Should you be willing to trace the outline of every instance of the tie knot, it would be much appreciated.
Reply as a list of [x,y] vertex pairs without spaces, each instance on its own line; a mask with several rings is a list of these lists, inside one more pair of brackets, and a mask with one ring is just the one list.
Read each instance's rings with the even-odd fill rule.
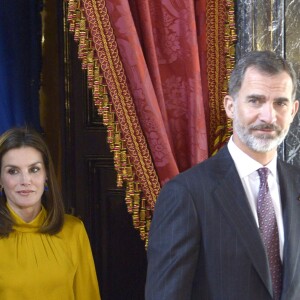
[[270,170],[268,168],[264,167],[263,168],[259,168],[257,171],[260,177],[261,182],[263,179],[263,181],[267,180],[267,178],[269,174]]

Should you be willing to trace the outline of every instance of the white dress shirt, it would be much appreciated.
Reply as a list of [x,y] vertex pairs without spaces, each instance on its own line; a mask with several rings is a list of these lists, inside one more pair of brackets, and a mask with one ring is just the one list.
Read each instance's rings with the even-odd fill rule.
[[253,159],[236,146],[231,136],[228,145],[228,149],[233,159],[241,180],[249,202],[252,211],[258,227],[259,227],[257,212],[257,200],[260,182],[259,175],[257,171],[258,169],[263,167],[267,167],[270,171],[268,178],[268,182],[269,188],[273,203],[278,227],[280,252],[281,260],[283,259],[284,231],[283,224],[282,209],[280,197],[280,191],[278,179],[277,168],[277,154],[273,159],[268,165],[264,166],[258,162]]

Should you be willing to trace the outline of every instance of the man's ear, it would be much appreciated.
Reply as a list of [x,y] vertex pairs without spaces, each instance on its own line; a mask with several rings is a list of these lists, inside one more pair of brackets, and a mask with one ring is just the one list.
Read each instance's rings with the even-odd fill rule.
[[299,100],[294,100],[292,112],[292,118],[293,120],[295,116],[298,111],[299,107]]
[[234,100],[231,95],[226,95],[224,98],[223,102],[226,113],[228,118],[233,119],[234,115]]

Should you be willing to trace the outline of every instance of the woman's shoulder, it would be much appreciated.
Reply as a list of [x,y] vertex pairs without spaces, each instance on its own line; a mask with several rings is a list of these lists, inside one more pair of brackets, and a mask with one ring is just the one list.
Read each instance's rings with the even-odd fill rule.
[[79,218],[72,215],[66,214],[64,216],[64,224],[61,232],[70,235],[80,232],[81,231],[85,231],[83,222]]
[[72,257],[73,261],[77,261],[79,253],[81,253],[82,249],[85,247],[87,239],[87,233],[85,229],[84,223],[80,219],[76,217],[71,215],[65,214],[64,217],[64,224],[61,231],[55,236],[68,248]]
[[64,219],[65,223],[69,223],[73,225],[78,224],[83,224],[82,220],[75,216],[69,214],[65,214],[64,217]]

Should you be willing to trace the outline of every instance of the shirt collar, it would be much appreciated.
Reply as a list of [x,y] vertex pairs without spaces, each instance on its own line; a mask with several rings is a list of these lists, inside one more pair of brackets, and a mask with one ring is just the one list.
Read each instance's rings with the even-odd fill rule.
[[[228,143],[228,149],[235,163],[235,165],[241,178],[248,176],[254,172],[258,169],[264,167],[264,166],[255,160],[253,159],[240,149],[233,141],[232,135]],[[277,152],[276,154],[269,164],[265,166],[269,169],[271,174],[276,178],[277,174]]]
[[28,223],[23,220],[19,215],[15,213],[8,203],[6,203],[6,205],[14,221],[13,229],[16,231],[23,232],[38,232],[41,227],[44,223],[46,219],[47,215],[46,209],[42,206],[41,210],[37,216],[36,215],[35,219]]

